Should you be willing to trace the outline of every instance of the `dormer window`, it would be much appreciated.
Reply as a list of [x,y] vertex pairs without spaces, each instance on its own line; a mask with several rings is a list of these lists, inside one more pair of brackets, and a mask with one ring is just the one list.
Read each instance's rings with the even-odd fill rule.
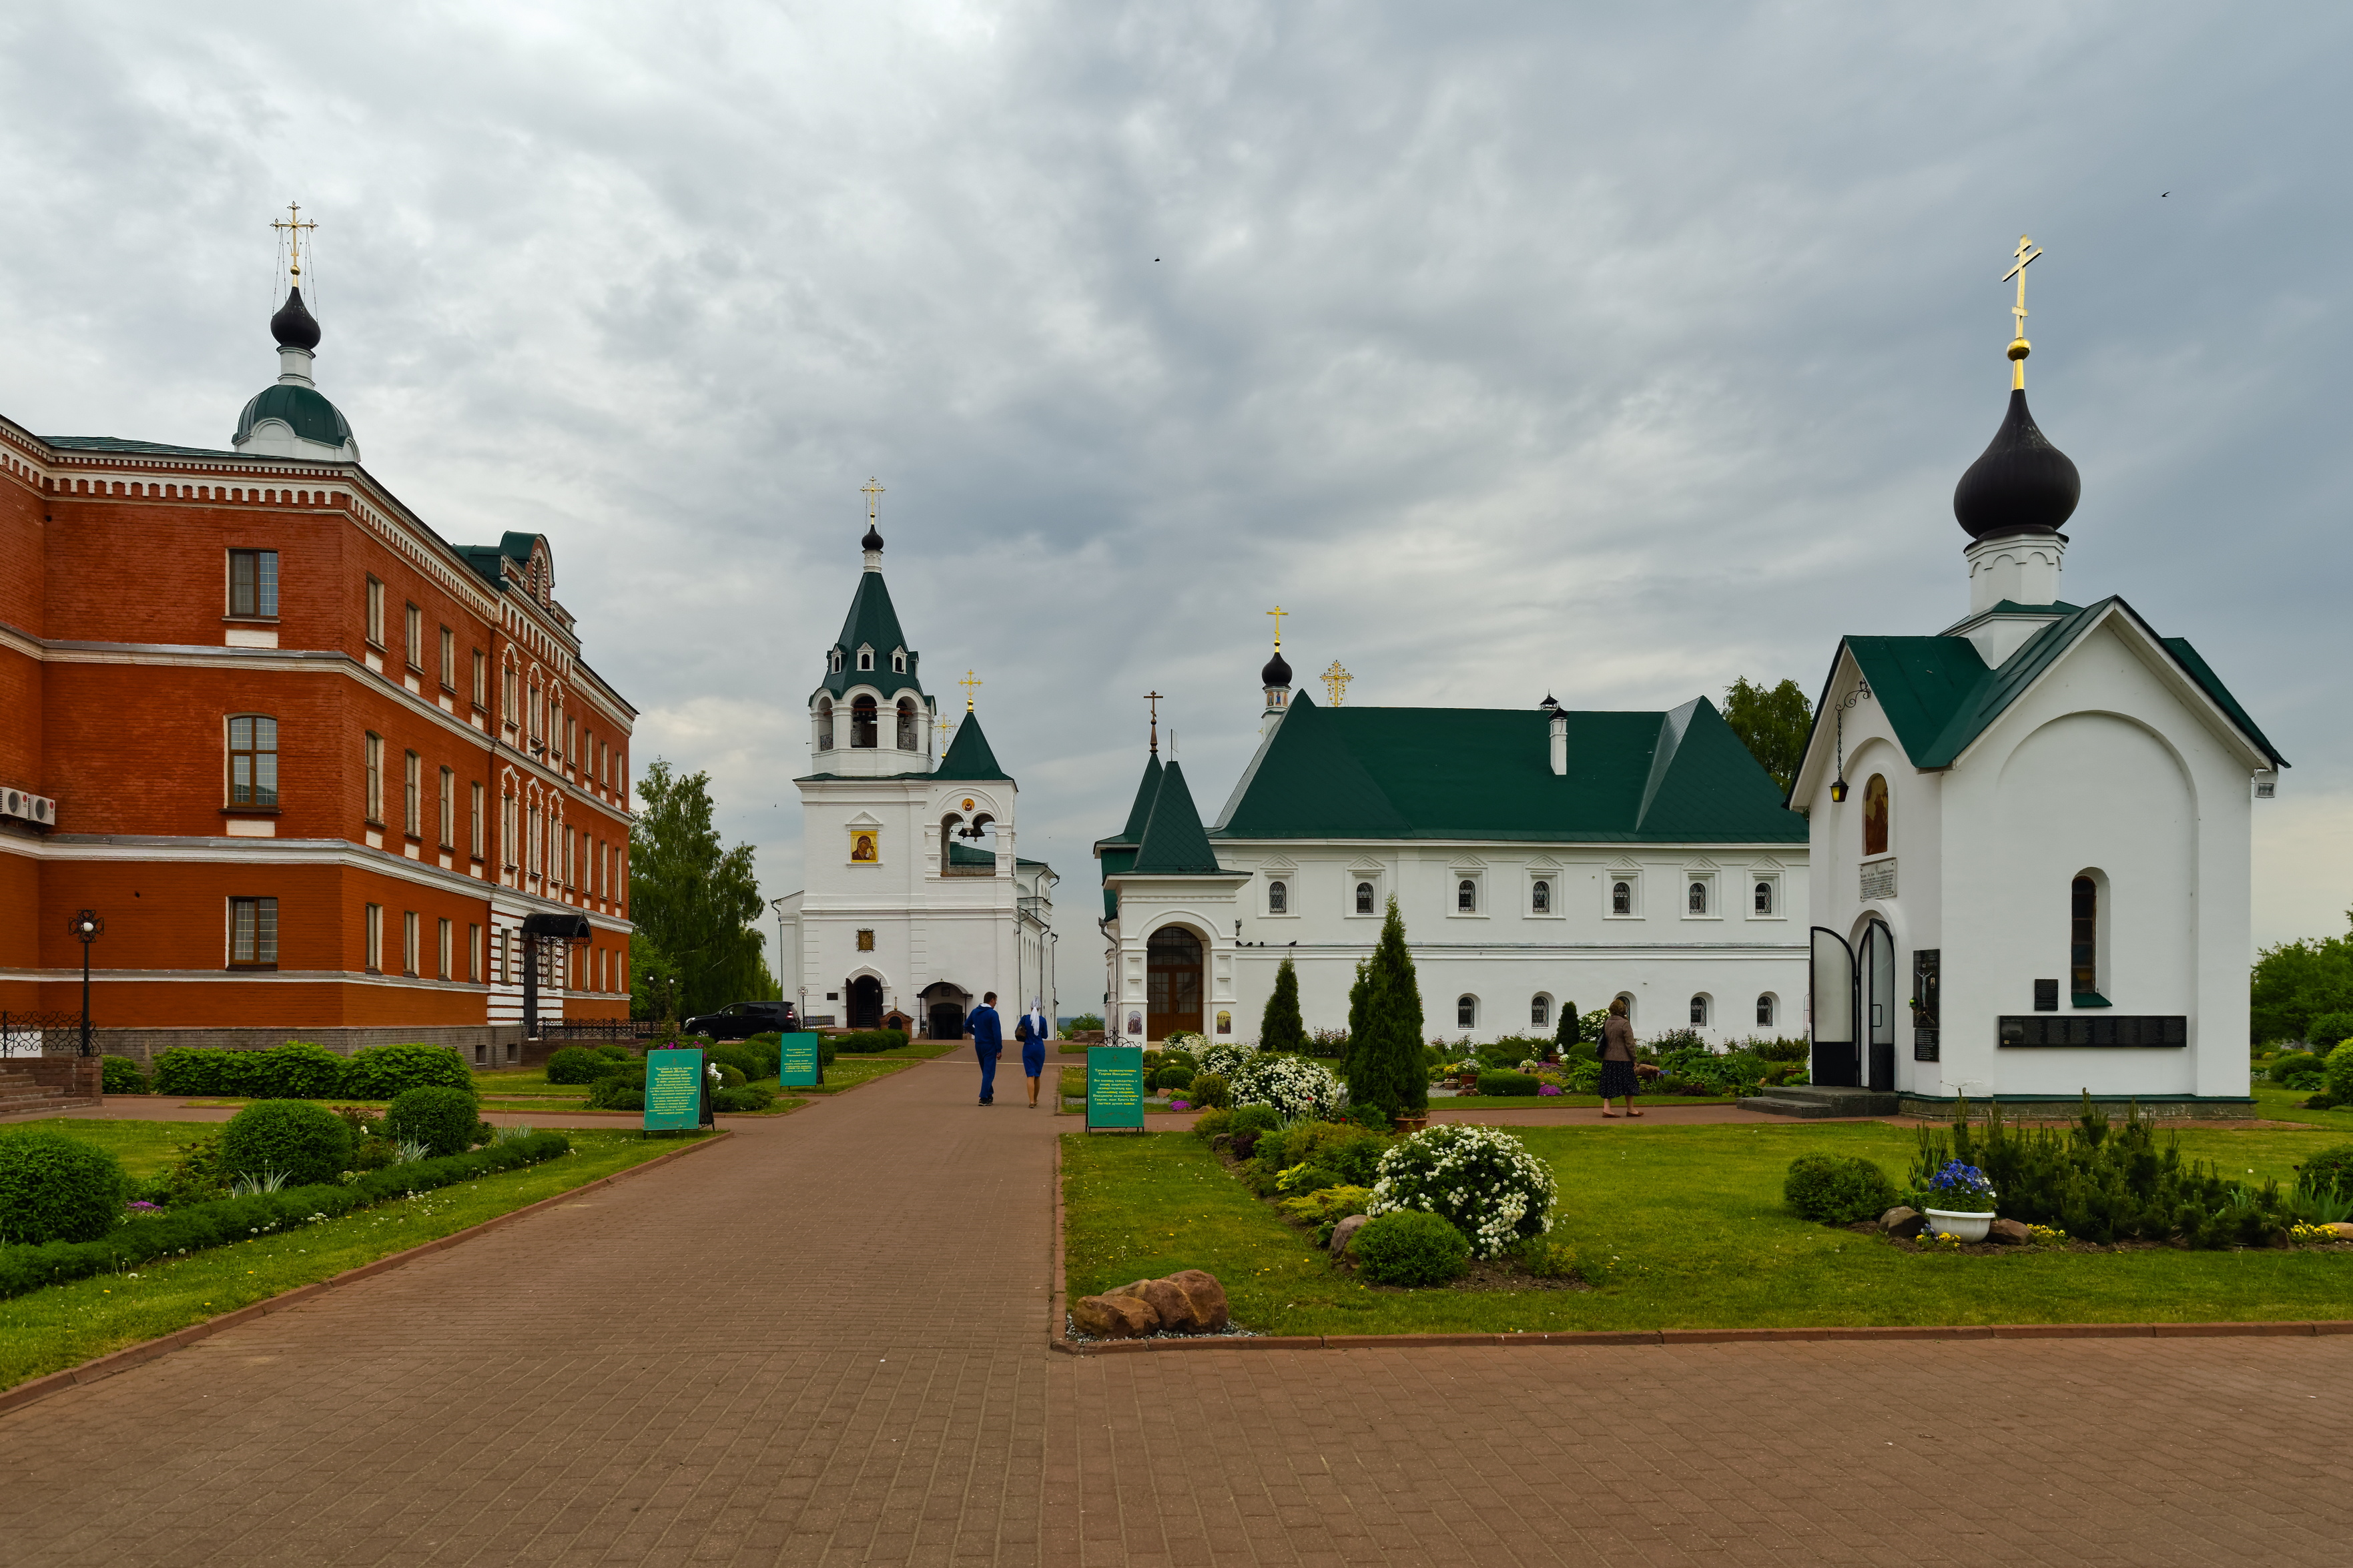
[[874,668],[873,655],[871,648],[861,648],[858,655],[858,668],[861,671],[870,671]]
[[840,649],[836,648],[829,654],[828,673],[840,673],[843,668],[843,656]]
[[894,673],[904,674],[907,669],[907,656],[905,650],[903,648],[893,651],[892,668]]

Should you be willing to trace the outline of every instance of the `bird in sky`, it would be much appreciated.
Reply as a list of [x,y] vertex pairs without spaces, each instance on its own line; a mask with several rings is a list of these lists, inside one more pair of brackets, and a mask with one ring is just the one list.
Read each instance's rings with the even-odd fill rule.
[[2160,199],[2169,196],[2169,191],[2160,193]]

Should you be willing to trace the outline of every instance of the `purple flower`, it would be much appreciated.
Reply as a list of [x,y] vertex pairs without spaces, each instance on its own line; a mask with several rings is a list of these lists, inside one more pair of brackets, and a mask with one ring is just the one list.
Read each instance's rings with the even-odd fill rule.
[[1182,1100],[1171,1100],[1168,1109],[1172,1111],[1186,1111],[1191,1109],[1189,1102]]
[[162,1206],[145,1200],[132,1200],[126,1206],[132,1211],[144,1213],[162,1213]]
[[1558,1096],[1563,1092],[1558,1086],[1548,1083],[1539,1085],[1537,1092],[1540,1096]]

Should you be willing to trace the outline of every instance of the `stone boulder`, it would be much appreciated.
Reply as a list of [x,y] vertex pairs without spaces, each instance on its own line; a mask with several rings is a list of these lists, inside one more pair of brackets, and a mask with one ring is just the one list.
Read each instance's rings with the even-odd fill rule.
[[1883,1233],[1900,1239],[1907,1239],[1917,1237],[1926,1225],[1926,1216],[1912,1207],[1900,1205],[1885,1212],[1880,1218],[1879,1225]]
[[1331,1236],[1329,1247],[1334,1257],[1338,1258],[1346,1253],[1356,1236],[1369,1221],[1367,1215],[1358,1215],[1344,1218],[1337,1223]]
[[2002,1245],[2016,1246],[2031,1245],[2031,1239],[2028,1227],[2024,1223],[2006,1218],[1998,1218],[1990,1224],[1987,1238],[1990,1242]]
[[1190,1304],[1195,1332],[1219,1332],[1229,1325],[1230,1314],[1227,1297],[1221,1284],[1213,1275],[1200,1269],[1186,1269],[1170,1276],[1163,1282],[1181,1289]]
[[1160,1330],[1160,1318],[1149,1302],[1141,1299],[1114,1293],[1081,1298],[1071,1308],[1072,1321],[1081,1332],[1096,1339],[1118,1339],[1145,1336]]
[[2339,1239],[2353,1240],[2353,1223],[2336,1222],[2324,1226],[2335,1233]]

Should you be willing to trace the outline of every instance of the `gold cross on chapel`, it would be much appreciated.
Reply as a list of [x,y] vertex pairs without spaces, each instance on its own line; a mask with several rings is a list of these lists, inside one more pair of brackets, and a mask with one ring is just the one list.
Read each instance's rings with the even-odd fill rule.
[[301,270],[300,247],[304,235],[319,226],[314,220],[301,220],[299,204],[290,202],[290,217],[286,220],[273,220],[270,226],[285,235],[290,244],[290,271],[298,287]]
[[2003,275],[2004,280],[2017,279],[2017,292],[2013,311],[2016,331],[2008,352],[2014,367],[2013,389],[2023,389],[2023,363],[2031,350],[2023,330],[2028,312],[2025,303],[2025,268],[2043,253],[2022,234],[2014,254],[2014,266]]
[[1279,651],[1281,645],[1281,619],[1289,613],[1278,605],[1265,613],[1275,618],[1276,624],[1274,637],[1274,647]]
[[1320,678],[1326,686],[1334,707],[1342,706],[1346,686],[1354,679],[1336,659]]
[[1158,700],[1162,700],[1162,695],[1155,691],[1145,695],[1150,706],[1150,751],[1156,755],[1158,750],[1156,719],[1156,705]]
[[860,487],[861,492],[867,496],[870,505],[870,523],[879,521],[879,496],[886,490],[875,479],[871,477],[866,486]]
[[968,714],[974,710],[974,703],[973,691],[985,683],[968,668],[966,677],[956,683],[966,689],[967,710]]

